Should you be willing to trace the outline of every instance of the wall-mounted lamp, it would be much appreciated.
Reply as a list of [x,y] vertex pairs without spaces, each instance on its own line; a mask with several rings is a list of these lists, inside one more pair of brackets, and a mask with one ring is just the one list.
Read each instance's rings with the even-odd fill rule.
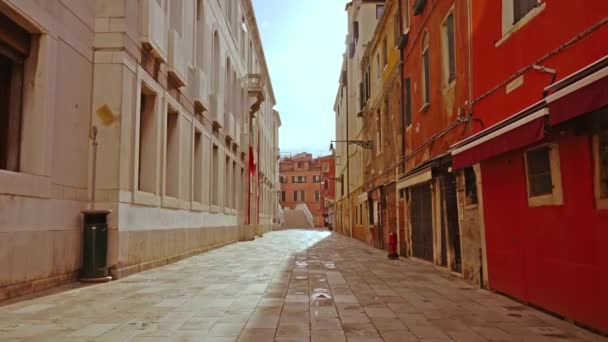
[[359,146],[366,149],[373,149],[373,142],[370,140],[333,140],[330,142],[330,146],[329,150],[333,152],[335,149],[333,143],[339,143],[337,142],[344,143],[357,145]]

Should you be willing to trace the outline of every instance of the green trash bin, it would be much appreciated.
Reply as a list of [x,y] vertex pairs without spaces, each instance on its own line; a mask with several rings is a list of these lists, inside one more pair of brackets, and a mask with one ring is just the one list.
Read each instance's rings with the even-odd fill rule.
[[106,282],[112,280],[108,273],[107,259],[108,245],[108,234],[107,215],[112,212],[109,210],[82,210],[83,218],[83,265],[80,280],[84,282]]

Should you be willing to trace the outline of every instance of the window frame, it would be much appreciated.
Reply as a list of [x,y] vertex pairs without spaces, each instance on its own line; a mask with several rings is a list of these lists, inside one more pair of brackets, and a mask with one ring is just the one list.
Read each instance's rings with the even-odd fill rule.
[[383,4],[376,4],[376,19],[380,19],[384,13],[385,7],[385,5]]
[[[463,169],[462,173],[464,188],[464,205],[465,209],[470,209],[477,208],[479,204],[479,194],[477,184],[477,173],[474,167],[470,166]],[[472,173],[474,181],[475,201],[474,203],[468,201],[468,192],[470,184],[467,178],[467,171],[473,172]]]
[[423,34],[421,49],[421,84],[422,82],[421,92],[422,106],[420,110],[422,112],[427,110],[430,105],[431,98],[430,93],[431,92],[430,85],[431,78],[430,75],[430,39],[428,29]]
[[[563,199],[561,174],[559,148],[556,143],[545,143],[526,150],[523,153],[524,163],[525,169],[526,189],[528,204],[529,207],[554,206],[563,205]],[[552,192],[548,194],[536,196],[531,196],[527,153],[543,148],[548,148],[551,178],[552,184]]]
[[510,37],[512,33],[516,32],[528,23],[546,8],[546,4],[545,0],[538,0],[538,5],[530,11],[518,21],[514,24],[514,10],[515,12],[514,0],[502,0],[502,9],[501,14],[502,18],[501,25],[501,29],[502,37],[494,44],[496,48],[497,47],[503,44]]
[[594,165],[594,192],[596,205],[596,209],[604,210],[608,210],[608,193],[606,197],[602,197],[601,190],[601,178],[600,180],[601,172],[600,150],[599,131],[593,134],[592,140],[592,144]]
[[[441,43],[442,49],[442,81],[444,88],[449,88],[454,86],[456,82],[457,76],[456,53],[456,23],[455,8],[453,5],[444,18],[441,23],[441,33],[442,39]],[[447,24],[450,16],[452,17],[452,35],[450,36]],[[450,62],[450,57],[453,57],[453,77],[451,80],[452,74],[452,66]],[[452,50],[450,54],[450,37],[452,40]]]

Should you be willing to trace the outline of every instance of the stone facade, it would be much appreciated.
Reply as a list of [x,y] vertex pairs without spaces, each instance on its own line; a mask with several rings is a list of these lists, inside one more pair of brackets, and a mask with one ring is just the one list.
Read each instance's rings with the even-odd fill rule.
[[[109,220],[109,266],[113,277],[119,277],[236,241],[250,239],[272,229],[277,214],[279,114],[273,110],[275,100],[250,0],[217,2],[200,0],[107,0],[67,2],[57,0],[7,1],[0,2],[1,20],[24,37],[25,44],[1,40],[2,46],[14,44],[23,60],[23,107],[21,111],[21,137],[4,145],[12,156],[18,153],[19,164],[10,159],[0,172],[0,263],[7,266],[0,271],[0,299],[38,290],[75,278],[80,267],[82,255],[81,210],[92,207],[112,210]],[[92,136],[95,130],[97,146],[95,161]]]

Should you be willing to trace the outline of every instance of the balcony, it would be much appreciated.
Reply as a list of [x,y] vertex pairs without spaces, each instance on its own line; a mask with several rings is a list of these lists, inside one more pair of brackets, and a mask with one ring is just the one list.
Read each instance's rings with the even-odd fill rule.
[[219,93],[215,93],[210,95],[210,106],[209,117],[213,124],[214,128],[218,129],[224,126],[224,104],[223,95]]
[[250,112],[253,116],[258,111],[261,104],[265,99],[264,90],[264,81],[261,74],[249,74],[247,81],[247,87],[249,98]]
[[195,105],[199,109],[203,111],[210,111],[209,95],[210,89],[209,85],[209,81],[205,72],[199,68],[195,70],[194,91],[194,101]]
[[226,111],[224,118],[224,125],[223,127],[225,136],[231,140],[231,141],[235,141],[236,140],[235,131],[235,120],[234,115],[230,112]]
[[142,43],[146,46],[150,48],[153,54],[164,62],[167,62],[167,54],[168,46],[167,41],[168,21],[165,13],[161,6],[158,5],[157,1],[151,0],[146,0],[141,2],[142,6]]
[[187,74],[186,57],[184,54],[185,50],[181,35],[175,30],[171,30],[170,34],[169,45],[168,68],[168,72],[169,76],[174,82],[178,87],[184,87],[187,83]]
[[235,143],[240,146],[241,144],[241,128],[240,121],[236,120],[235,120],[234,124],[235,130]]

